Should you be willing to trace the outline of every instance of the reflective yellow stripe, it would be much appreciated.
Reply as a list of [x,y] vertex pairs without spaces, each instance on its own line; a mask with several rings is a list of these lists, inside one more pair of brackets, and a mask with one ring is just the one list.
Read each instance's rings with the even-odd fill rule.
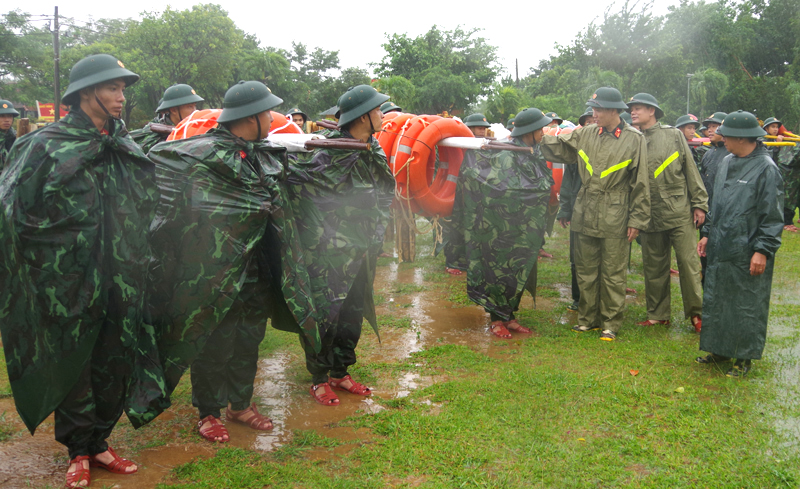
[[584,161],[586,165],[586,168],[590,175],[593,176],[593,169],[589,161],[588,155],[582,150],[579,150],[579,155]]
[[632,160],[631,161],[630,159],[623,162],[617,164],[609,168],[602,172],[601,173],[601,177],[599,178],[604,178],[610,174],[626,167],[630,164]]
[[679,157],[679,152],[677,151],[670,156],[656,169],[654,174],[654,178],[657,178],[666,168],[669,164]]

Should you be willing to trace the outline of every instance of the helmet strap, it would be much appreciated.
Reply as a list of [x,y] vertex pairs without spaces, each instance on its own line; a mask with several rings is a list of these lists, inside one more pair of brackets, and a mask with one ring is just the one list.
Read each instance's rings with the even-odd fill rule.
[[101,102],[96,93],[96,87],[95,85],[94,92],[94,97],[97,103],[100,107],[110,119],[119,120],[121,120],[121,117],[117,117],[111,114],[107,109],[103,103]]
[[261,138],[261,127],[259,114],[255,114],[256,121],[257,125],[257,134],[256,141],[260,140]]

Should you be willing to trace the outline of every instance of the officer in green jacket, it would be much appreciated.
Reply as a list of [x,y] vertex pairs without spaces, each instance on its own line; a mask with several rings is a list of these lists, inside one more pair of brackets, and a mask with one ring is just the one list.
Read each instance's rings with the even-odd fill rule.
[[476,113],[468,116],[463,120],[465,124],[472,132],[475,137],[481,138],[486,137],[486,132],[489,127],[491,127],[486,118],[484,114]]
[[196,110],[197,103],[204,101],[202,97],[198,96],[191,86],[184,84],[176,84],[166,89],[159,105],[156,110],[157,117],[141,129],[132,132],[131,135],[136,143],[140,145],[146,154],[152,147],[161,142],[166,141],[168,134],[155,133],[151,130],[150,125],[156,123],[170,126],[174,126]]
[[680,130],[657,122],[664,115],[654,96],[646,93],[640,93],[631,98],[628,104],[632,119],[645,136],[647,143],[647,159],[651,213],[649,225],[641,234],[641,240],[647,311],[647,319],[636,324],[645,326],[670,324],[670,271],[671,249],[675,250],[680,278],[680,283],[685,317],[690,318],[698,334],[701,327],[702,301],[700,260],[696,253],[696,230],[703,224],[708,207],[708,196],[684,135]]
[[716,365],[737,359],[726,373],[730,377],[741,377],[746,375],[752,367],[752,360],[760,359],[765,345],[775,255],[780,247],[783,224],[783,186],[779,171],[766,149],[757,139],[765,134],[754,115],[748,112],[738,111],[727,115],[718,130],[731,154],[720,163],[708,219],[702,229],[702,238],[697,246],[698,254],[708,256],[708,263],[703,310],[703,326],[700,336],[700,349],[710,354],[696,359],[698,363]]
[[[700,126],[700,122],[698,121],[697,117],[692,114],[688,114],[682,116],[677,119],[675,126],[678,129],[682,132],[688,142],[696,137],[696,133]],[[691,151],[696,165],[699,165],[705,150],[701,151],[698,149],[702,146],[690,146]]]
[[13,127],[13,119],[20,114],[13,108],[13,104],[7,100],[0,100],[0,170],[4,169],[6,156],[16,140],[16,133]]
[[579,173],[582,184],[574,205],[571,226],[577,237],[575,258],[580,296],[577,325],[572,329],[579,332],[601,329],[601,340],[614,341],[621,325],[624,311],[629,244],[648,226],[650,218],[650,204],[647,171],[647,150],[644,136],[620,119],[620,114],[628,108],[619,91],[608,86],[597,89],[586,105],[593,108],[597,123],[577,129],[569,134],[556,136],[544,136],[541,146],[547,161],[579,165]]

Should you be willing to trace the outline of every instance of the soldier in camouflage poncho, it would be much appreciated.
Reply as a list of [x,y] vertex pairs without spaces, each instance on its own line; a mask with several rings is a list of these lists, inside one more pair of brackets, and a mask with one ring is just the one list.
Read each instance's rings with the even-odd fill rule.
[[381,125],[382,115],[378,107],[389,98],[366,85],[360,85],[345,93],[339,100],[341,130],[327,132],[328,139],[355,138],[371,144],[371,151],[321,149],[300,157],[290,168],[289,178],[292,206],[298,229],[310,282],[314,316],[318,322],[322,341],[321,350],[316,351],[306,336],[301,336],[307,367],[312,376],[311,394],[320,404],[332,406],[340,402],[332,389],[347,391],[359,395],[370,395],[372,390],[350,378],[347,368],[356,362],[355,349],[360,337],[363,319],[367,318],[376,329],[372,287],[377,257],[389,218],[389,207],[393,198],[394,182],[383,151],[372,135]]
[[167,140],[168,134],[157,133],[151,130],[151,124],[156,123],[175,127],[182,119],[195,112],[197,103],[204,101],[202,97],[196,95],[195,91],[191,86],[184,84],[176,84],[166,90],[156,110],[157,117],[141,129],[130,132],[134,140],[146,154],[157,144]]
[[16,132],[12,126],[14,118],[20,115],[13,107],[13,104],[7,100],[0,100],[0,171],[4,168],[7,155],[16,140]]
[[525,109],[516,116],[512,135],[514,145],[533,148],[531,152],[467,152],[459,173],[453,215],[453,220],[463,235],[464,253],[468,262],[467,275],[467,290],[469,298],[490,313],[492,334],[504,338],[511,338],[510,330],[525,334],[532,332],[517,322],[514,316],[525,288],[535,296],[535,284],[537,256],[544,237],[545,223],[544,218],[553,181],[552,175],[538,146],[543,134],[542,128],[552,121],[538,109]]
[[[210,441],[227,442],[228,432],[220,422],[221,409],[227,407],[227,420],[240,421],[257,430],[271,430],[271,420],[259,414],[251,401],[260,345],[270,314],[275,327],[301,333],[312,350],[319,350],[319,337],[308,300],[308,279],[304,269],[296,266],[302,253],[298,247],[284,185],[280,184],[286,158],[285,150],[259,141],[268,135],[270,120],[269,109],[283,102],[258,81],[236,83],[226,94],[219,127],[201,136],[159,144],[148,154],[156,165],[157,178],[162,197],[153,226],[152,244],[157,262],[153,269],[152,299],[154,320],[160,332],[159,349],[166,376],[168,392],[172,392],[185,370],[191,366],[192,400],[200,413],[199,433]],[[281,269],[281,251],[286,267]]]
[[110,55],[94,55],[78,62],[70,72],[70,85],[62,99],[73,108],[62,121],[20,138],[9,155],[9,163],[0,183],[2,206],[0,285],[0,328],[10,380],[18,412],[31,433],[51,412],[55,411],[55,439],[68,447],[72,466],[66,477],[68,488],[89,480],[89,461],[116,473],[133,473],[137,466],[118,457],[105,442],[125,408],[136,426],[148,420],[137,415],[149,400],[136,395],[137,391],[152,399],[162,394],[158,387],[150,392],[135,388],[130,379],[146,375],[157,380],[160,374],[156,357],[144,358],[139,348],[149,352],[153,345],[153,329],[143,322],[146,271],[150,256],[147,238],[158,195],[151,163],[129,136],[122,121],[117,118],[124,102],[123,89],[140,78]]

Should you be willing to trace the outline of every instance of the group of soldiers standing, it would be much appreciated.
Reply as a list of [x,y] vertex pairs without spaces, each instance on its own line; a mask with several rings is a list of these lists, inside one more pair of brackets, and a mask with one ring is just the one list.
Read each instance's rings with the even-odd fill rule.
[[[191,369],[192,403],[199,410],[198,433],[212,443],[230,440],[220,414],[256,430],[272,430],[272,423],[252,402],[259,347],[268,325],[298,334],[312,379],[309,394],[322,406],[338,405],[337,391],[366,397],[373,391],[349,376],[364,319],[376,327],[372,287],[394,191],[394,180],[374,134],[381,129],[382,113],[401,109],[366,84],[349,89],[339,100],[338,130],[324,130],[326,139],[360,140],[367,149],[320,149],[297,155],[266,141],[273,121],[269,111],[283,102],[260,81],[241,81],[227,90],[217,127],[202,135],[172,142],[149,126],[129,134],[120,116],[125,99],[122,91],[140,79],[112,55],[93,55],[75,64],[63,101],[72,109],[61,121],[9,143],[8,109],[1,100],[0,259],[0,326],[10,382],[19,414],[31,432],[55,411],[55,437],[69,449],[68,487],[88,486],[91,466],[130,475],[138,466],[116,454],[106,441],[124,411],[137,428],[170,406],[169,396],[186,370]],[[490,331],[501,338],[532,332],[514,318],[524,290],[535,292],[537,258],[544,242],[545,214],[553,179],[546,161],[567,164],[558,219],[569,228],[574,293],[578,302],[576,332],[600,331],[600,340],[615,341],[622,325],[631,242],[638,238],[642,248],[648,316],[638,325],[670,324],[670,250],[676,252],[685,315],[701,334],[702,364],[737,359],[728,375],[744,376],[763,350],[773,263],[783,227],[783,188],[777,167],[757,138],[766,133],[750,113],[716,114],[705,121],[712,144],[708,150],[689,147],[687,126],[699,126],[697,119],[685,115],[675,128],[659,123],[664,114],[652,94],[637,94],[626,103],[617,89],[604,87],[594,92],[577,130],[553,137],[542,132],[558,118],[531,107],[518,113],[513,122],[508,150],[467,151],[459,173],[449,242],[467,276],[468,296],[490,314]],[[153,123],[176,125],[204,101],[188,84],[166,89]],[[308,116],[294,108],[287,116],[304,127]],[[483,116],[466,121],[478,131],[489,126]]]

